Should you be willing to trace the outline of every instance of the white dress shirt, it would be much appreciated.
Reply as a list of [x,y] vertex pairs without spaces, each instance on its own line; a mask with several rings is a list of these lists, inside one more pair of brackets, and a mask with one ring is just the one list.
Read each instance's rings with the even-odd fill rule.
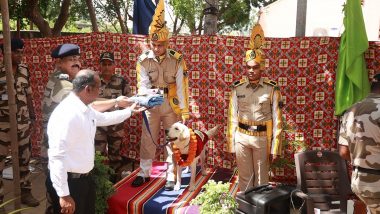
[[72,92],[56,107],[51,116],[48,123],[47,131],[49,139],[49,147],[48,151],[50,175],[53,185],[59,197],[70,195],[68,186],[67,175],[68,172],[79,173],[88,173],[93,169],[95,153],[94,144],[94,139],[96,131],[96,126],[106,126],[120,123],[131,116],[131,110],[128,108],[111,112],[100,113],[85,104]]

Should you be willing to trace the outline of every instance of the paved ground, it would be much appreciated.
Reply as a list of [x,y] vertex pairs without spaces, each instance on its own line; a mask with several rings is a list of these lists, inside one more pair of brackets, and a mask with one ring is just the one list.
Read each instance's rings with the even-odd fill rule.
[[[38,161],[34,160],[33,159],[31,166],[34,170],[33,170],[31,175],[32,187],[32,194],[40,201],[40,205],[37,207],[31,208],[22,212],[24,214],[43,214],[45,210],[46,204],[46,189],[44,184],[45,180],[45,175],[42,170],[41,166]],[[13,180],[9,180],[3,179],[4,183],[5,191],[5,197],[4,201],[14,198],[13,185]],[[7,213],[15,209],[13,204],[10,204],[5,207]],[[23,206],[21,207],[27,207],[25,206],[21,205]]]

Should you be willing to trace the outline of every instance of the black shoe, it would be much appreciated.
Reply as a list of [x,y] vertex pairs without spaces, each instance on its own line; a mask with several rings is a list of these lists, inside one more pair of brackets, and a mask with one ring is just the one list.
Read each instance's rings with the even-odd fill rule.
[[165,185],[165,190],[171,191],[174,190],[175,182],[173,181],[167,181]]
[[23,191],[22,189],[21,198],[21,203],[26,205],[30,207],[35,207],[39,206],[40,203],[39,202],[31,193],[30,190],[26,191]]
[[137,187],[141,186],[145,183],[150,181],[150,177],[147,177],[137,176],[134,180],[131,185],[133,186],[131,187]]

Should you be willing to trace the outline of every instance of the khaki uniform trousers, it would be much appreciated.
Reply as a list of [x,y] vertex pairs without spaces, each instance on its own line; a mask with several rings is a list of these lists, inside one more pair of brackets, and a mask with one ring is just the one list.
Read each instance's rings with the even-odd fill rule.
[[235,148],[237,164],[239,176],[239,187],[240,191],[245,191],[251,187],[260,185],[268,183],[269,179],[269,167],[267,153],[267,136],[251,136],[237,131],[235,134]]
[[[163,104],[155,107],[144,112],[146,113],[152,137],[150,135],[146,127],[145,122],[143,122],[142,129],[142,133],[140,149],[140,166],[141,170],[138,176],[149,177],[152,166],[152,161],[155,157],[156,150],[159,143],[159,135],[161,126],[160,125],[162,120],[164,130],[170,127],[171,125],[180,120],[180,118],[172,109],[169,103],[168,99],[165,98]],[[165,155],[168,163],[167,178],[168,181],[174,181],[174,176],[173,169],[174,171],[173,162],[173,158],[171,146],[167,144]],[[153,138],[155,142],[152,142],[152,138]]]

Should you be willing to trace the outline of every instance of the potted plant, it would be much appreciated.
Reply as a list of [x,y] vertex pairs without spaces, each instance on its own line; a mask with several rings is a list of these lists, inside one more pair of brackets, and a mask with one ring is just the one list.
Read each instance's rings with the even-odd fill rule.
[[95,164],[93,172],[93,177],[95,182],[96,188],[96,200],[95,209],[96,213],[106,213],[108,208],[108,206],[107,199],[114,193],[115,189],[113,186],[113,184],[110,180],[110,176],[113,172],[113,171],[108,165],[104,164],[106,157],[102,156],[98,151],[95,156]]
[[191,201],[191,204],[199,206],[200,213],[205,214],[231,214],[235,213],[235,211],[237,204],[233,196],[229,192],[230,183],[222,183],[220,180],[217,184],[214,180],[209,180],[203,187],[204,191],[197,195],[197,197]]

